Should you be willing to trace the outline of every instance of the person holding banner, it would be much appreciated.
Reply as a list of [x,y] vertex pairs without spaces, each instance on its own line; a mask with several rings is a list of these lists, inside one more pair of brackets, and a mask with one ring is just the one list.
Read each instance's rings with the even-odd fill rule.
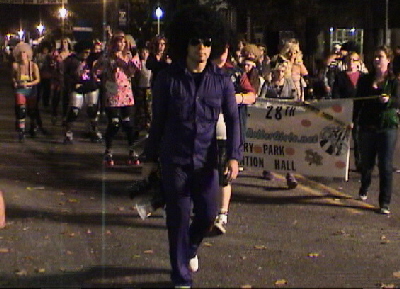
[[[301,101],[301,95],[298,95],[293,79],[290,77],[286,77],[287,70],[293,66],[288,66],[288,62],[276,57],[275,61],[271,61],[271,69],[272,77],[270,82],[265,82],[261,90],[260,95],[261,98],[273,98],[292,99],[296,101]],[[295,177],[292,173],[287,173],[286,177],[287,185],[289,189],[293,189],[297,187],[297,181]],[[267,180],[273,180],[274,177],[271,171],[263,171],[263,177]]]
[[[361,59],[359,54],[353,51],[348,53],[345,57],[345,63],[347,68],[345,71],[341,71],[336,74],[335,79],[333,83],[332,94],[332,98],[353,98],[356,96],[358,84],[361,75],[365,74],[359,70],[360,63]],[[360,172],[361,168],[359,151],[358,136],[358,123],[356,122],[357,114],[353,113],[353,119],[354,125],[352,131],[353,140],[354,148],[354,157],[355,161],[356,171]]]
[[371,182],[371,177],[376,161],[378,157],[379,179],[379,212],[383,214],[390,214],[389,206],[391,201],[393,182],[393,157],[396,146],[397,134],[397,130],[399,123],[399,119],[397,111],[400,107],[400,99],[398,87],[398,81],[392,74],[389,67],[393,56],[391,49],[385,46],[381,46],[376,49],[374,56],[374,65],[372,73],[360,77],[358,85],[357,96],[361,100],[355,100],[355,114],[358,115],[359,137],[359,141],[361,157],[361,186],[359,190],[359,196],[361,200],[367,200],[367,195]]

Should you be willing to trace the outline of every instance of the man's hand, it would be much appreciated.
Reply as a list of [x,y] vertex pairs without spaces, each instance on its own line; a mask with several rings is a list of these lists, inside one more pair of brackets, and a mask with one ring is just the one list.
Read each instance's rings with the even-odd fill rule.
[[225,169],[225,175],[228,175],[227,180],[229,182],[230,182],[235,179],[236,179],[238,175],[239,169],[238,161],[234,159],[230,159],[232,160],[228,160],[227,165]]
[[158,163],[154,162],[144,162],[142,166],[141,174],[141,178],[143,179],[147,179],[151,173],[157,170],[158,168]]

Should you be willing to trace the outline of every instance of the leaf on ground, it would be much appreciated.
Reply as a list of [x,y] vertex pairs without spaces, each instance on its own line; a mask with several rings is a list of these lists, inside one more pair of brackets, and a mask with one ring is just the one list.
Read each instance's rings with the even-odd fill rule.
[[68,250],[66,252],[67,255],[72,255],[74,253],[72,251]]
[[134,255],[133,258],[140,258],[142,256],[140,255]]
[[400,279],[400,271],[396,271],[398,272],[393,272],[393,277],[398,278]]
[[17,269],[14,271],[16,275],[21,276],[26,276],[27,274],[27,270],[25,269]]
[[8,248],[0,248],[0,253],[9,253],[10,251],[10,249]]
[[92,234],[92,232],[89,228],[86,233],[88,234]]
[[120,211],[125,211],[125,208],[123,207],[118,207],[117,210]]
[[79,200],[72,198],[67,200],[69,201],[67,202],[72,203],[79,203]]
[[45,235],[44,238],[46,240],[50,239],[50,236],[49,235]]
[[65,202],[61,202],[63,201],[59,202],[60,207],[61,206],[65,205]]
[[88,199],[92,200],[95,200],[95,197],[91,197]]
[[110,230],[107,230],[106,233],[106,235],[111,235],[112,234]]
[[284,279],[280,279],[278,280],[274,283],[276,286],[280,286],[287,285],[288,281],[287,283],[287,280]]
[[315,252],[311,252],[313,253],[309,253],[308,256],[308,257],[312,258],[316,258],[319,257],[320,254]]
[[264,245],[256,245],[255,244],[254,249],[259,250],[265,250],[268,248]]
[[388,238],[384,235],[383,234],[380,238],[380,240],[386,240]]
[[46,272],[45,268],[35,268],[34,272],[35,271],[37,273],[45,273]]
[[248,284],[243,284],[245,285],[241,285],[240,288],[252,288],[252,285]]
[[155,252],[151,249],[147,250],[146,250],[142,253],[147,254],[152,254]]
[[75,237],[76,235],[76,234],[72,232],[73,233],[69,233],[68,236],[71,237]]
[[46,188],[44,187],[27,187],[27,190],[43,190]]
[[349,236],[351,235],[347,233],[343,230],[340,230],[332,234],[336,236],[341,235],[345,236]]
[[209,242],[205,242],[204,241],[203,246],[208,247],[212,247],[213,245],[213,244]]
[[396,285],[394,284],[389,284],[381,283],[380,286],[381,289],[395,289],[396,287]]

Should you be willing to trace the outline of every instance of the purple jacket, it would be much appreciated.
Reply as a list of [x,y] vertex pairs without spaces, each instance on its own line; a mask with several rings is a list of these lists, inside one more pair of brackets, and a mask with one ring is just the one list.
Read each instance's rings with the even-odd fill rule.
[[145,153],[147,161],[156,161],[160,159],[161,163],[173,164],[198,168],[205,166],[214,166],[217,162],[217,151],[215,131],[216,124],[221,109],[224,114],[227,130],[227,155],[229,159],[242,160],[242,148],[240,144],[240,132],[238,112],[233,84],[229,77],[214,65],[208,64],[204,71],[204,75],[197,90],[196,85],[191,73],[180,63],[174,63],[159,74],[153,88],[153,118],[147,142],[145,148]]

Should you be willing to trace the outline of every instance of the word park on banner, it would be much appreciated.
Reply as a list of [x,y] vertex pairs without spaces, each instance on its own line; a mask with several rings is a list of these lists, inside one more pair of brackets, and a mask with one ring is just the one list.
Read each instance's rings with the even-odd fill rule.
[[248,107],[248,118],[246,136],[246,141],[244,145],[244,157],[241,165],[247,168],[258,171],[268,170],[273,172],[302,174],[307,176],[330,177],[343,178],[347,180],[348,176],[353,101],[346,99],[325,100],[309,103],[303,103],[288,101],[282,101],[270,99],[261,99],[255,104]]

